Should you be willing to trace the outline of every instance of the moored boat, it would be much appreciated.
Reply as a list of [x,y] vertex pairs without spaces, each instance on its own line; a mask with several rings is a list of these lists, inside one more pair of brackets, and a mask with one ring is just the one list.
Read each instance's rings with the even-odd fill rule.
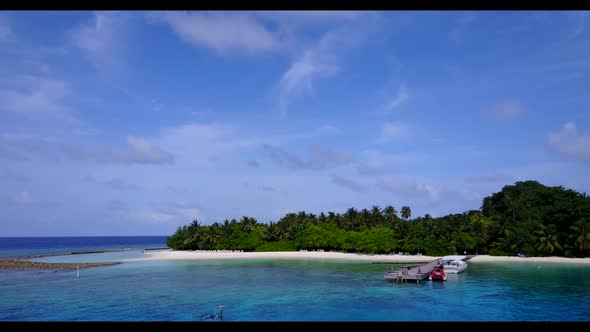
[[457,274],[462,272],[466,270],[468,265],[466,262],[458,260],[450,260],[452,261],[447,261],[443,266],[445,272],[451,274]]
[[430,274],[429,279],[429,280],[434,281],[441,280],[439,281],[444,281],[447,279],[446,276],[444,269],[442,265],[441,265],[434,267],[434,268]]
[[442,258],[442,264],[444,271],[448,274],[457,274],[462,272],[466,270],[468,266],[468,264],[463,260],[467,257],[465,256],[446,256]]

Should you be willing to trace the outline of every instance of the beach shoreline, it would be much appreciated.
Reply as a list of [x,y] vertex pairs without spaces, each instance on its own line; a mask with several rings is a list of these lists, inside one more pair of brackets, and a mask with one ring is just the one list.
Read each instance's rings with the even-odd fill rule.
[[[125,261],[180,260],[206,260],[229,259],[313,259],[355,261],[360,261],[380,263],[427,263],[441,257],[418,255],[387,255],[377,254],[373,255],[365,254],[333,252],[309,251],[277,252],[242,252],[220,251],[158,251],[156,252],[146,253],[146,257],[139,258],[127,259]],[[469,263],[488,262],[510,262],[563,263],[590,264],[590,258],[541,257],[526,257],[478,255],[470,258]]]

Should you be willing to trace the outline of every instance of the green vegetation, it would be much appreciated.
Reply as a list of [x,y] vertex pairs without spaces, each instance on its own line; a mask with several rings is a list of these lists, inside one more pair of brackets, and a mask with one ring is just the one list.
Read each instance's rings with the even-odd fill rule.
[[377,206],[359,211],[352,207],[342,214],[331,212],[316,215],[303,212],[287,214],[277,222],[266,224],[258,223],[254,218],[244,217],[239,221],[233,220],[206,226],[201,225],[195,220],[191,225],[181,227],[167,239],[168,246],[176,250],[209,250],[218,249],[253,251],[293,251],[298,249],[371,253],[406,252],[437,256],[467,252],[473,254],[512,255],[523,253],[533,256],[557,255],[571,257],[586,257],[590,252],[590,197],[562,187],[547,187],[535,181],[526,181],[503,187],[501,191],[483,199],[481,209],[435,218],[428,215],[411,219],[411,209],[406,206],[401,208],[401,219],[393,206],[382,209]]

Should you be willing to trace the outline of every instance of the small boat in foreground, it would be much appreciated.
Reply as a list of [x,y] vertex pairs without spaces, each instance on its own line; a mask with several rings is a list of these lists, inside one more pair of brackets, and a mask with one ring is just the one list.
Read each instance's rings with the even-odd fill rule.
[[434,268],[430,274],[429,279],[429,280],[434,281],[446,281],[447,278],[443,267],[444,266],[440,265]]

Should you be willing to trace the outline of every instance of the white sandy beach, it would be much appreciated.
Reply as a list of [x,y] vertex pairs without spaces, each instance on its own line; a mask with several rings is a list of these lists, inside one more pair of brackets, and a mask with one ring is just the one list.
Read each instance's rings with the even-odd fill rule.
[[549,257],[526,257],[526,258],[511,256],[497,256],[483,255],[479,255],[474,257],[469,260],[470,263],[475,262],[534,262],[557,263],[573,263],[590,264],[590,258],[575,258],[557,257],[553,256]]
[[[149,253],[143,258],[129,259],[130,260],[196,260],[219,259],[313,259],[344,260],[399,263],[415,263],[430,262],[439,257],[416,255],[373,255],[349,253],[301,251],[295,252],[235,252],[195,251],[158,251]],[[483,262],[535,262],[558,263],[575,263],[590,264],[590,258],[539,257],[531,257],[525,258],[500,256],[478,255],[469,260],[470,263]]]

